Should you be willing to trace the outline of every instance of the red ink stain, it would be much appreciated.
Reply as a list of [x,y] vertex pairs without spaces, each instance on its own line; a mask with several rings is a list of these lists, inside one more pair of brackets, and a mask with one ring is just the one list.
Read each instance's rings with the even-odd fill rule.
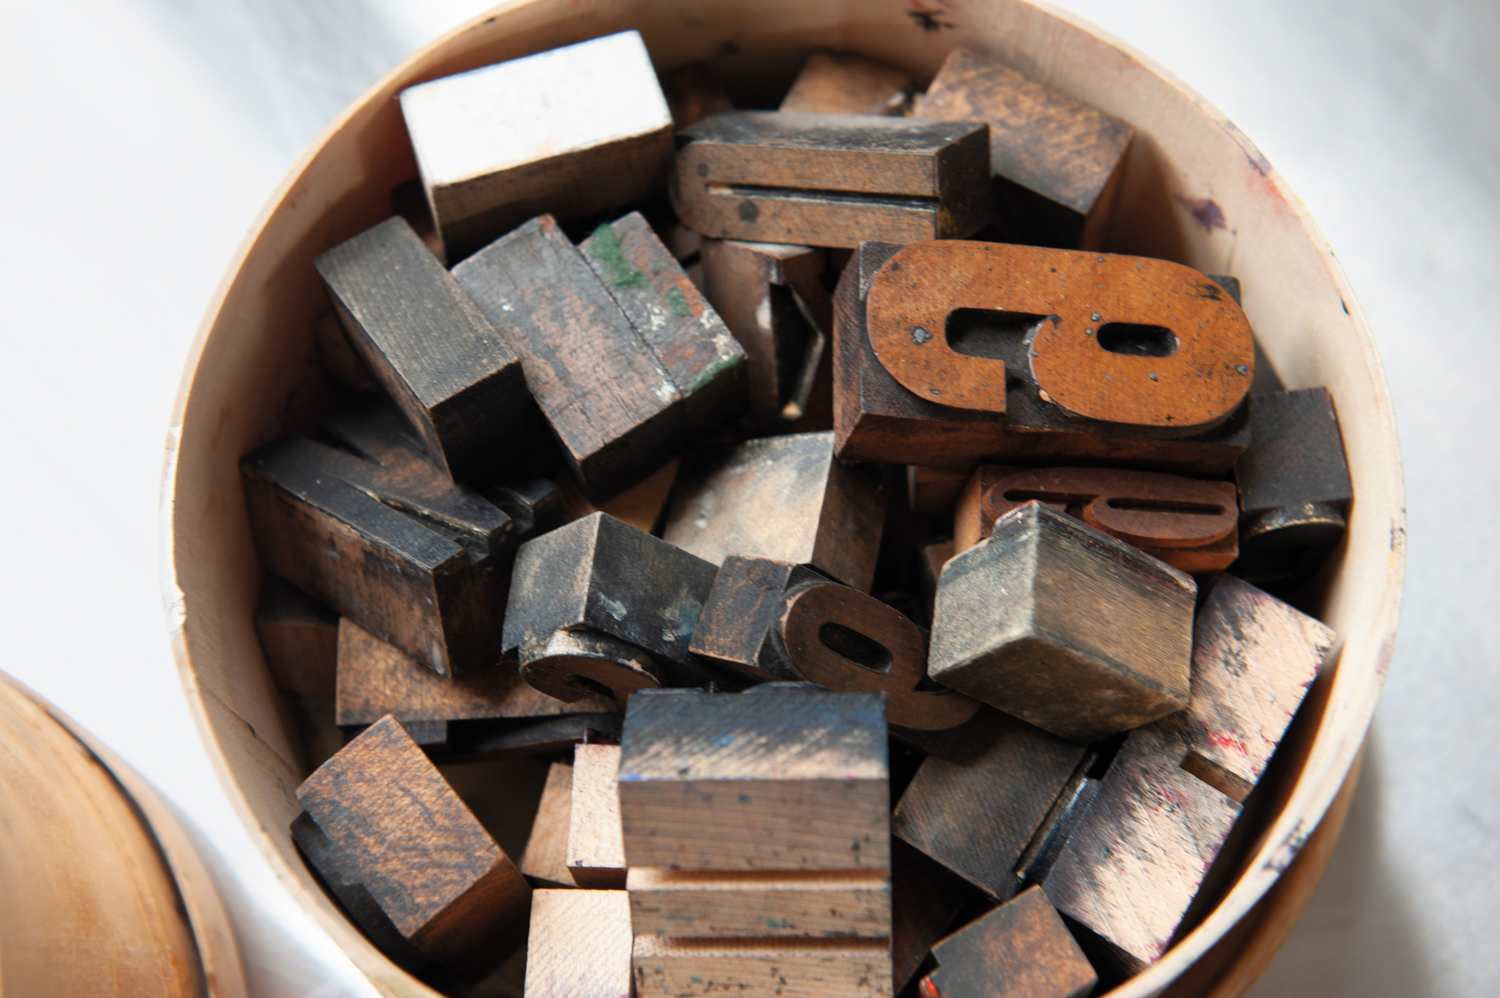
[[1243,741],[1222,733],[1209,731],[1208,736],[1211,742],[1218,747],[1233,750],[1244,756],[1248,756],[1247,747]]
[[1183,197],[1179,195],[1174,195],[1174,199],[1190,212],[1193,216],[1204,228],[1206,232],[1211,232],[1215,229],[1223,229],[1227,228],[1225,217],[1221,208],[1212,198],[1192,199]]
[[941,998],[940,993],[930,977],[924,977],[919,984],[919,991],[923,998]]

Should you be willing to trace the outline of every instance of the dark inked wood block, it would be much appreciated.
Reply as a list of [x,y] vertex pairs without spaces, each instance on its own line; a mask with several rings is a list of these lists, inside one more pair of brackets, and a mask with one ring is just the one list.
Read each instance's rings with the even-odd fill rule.
[[937,943],[932,951],[940,966],[924,978],[920,987],[923,998],[1085,998],[1099,981],[1097,975],[1063,921],[1040,888],[1031,888]]
[[1085,743],[1143,724],[1187,707],[1196,585],[1190,576],[1034,500],[997,521],[991,538],[947,562],[939,582],[928,670],[934,679],[1065,738]]
[[661,77],[661,86],[671,112],[674,128],[681,129],[717,114],[734,110],[734,106],[712,69],[705,62],[693,62],[667,73]]
[[401,110],[449,263],[455,263],[523,221],[545,211],[565,220],[585,217],[637,201],[660,189],[673,151],[672,120],[645,45],[637,31],[625,31],[411,86],[400,94]]
[[317,257],[315,264],[355,349],[418,433],[425,453],[454,479],[463,480],[492,469],[525,442],[516,440],[515,430],[530,406],[519,359],[504,336],[489,322],[403,219],[395,216]]
[[386,717],[368,729],[310,776],[298,789],[297,797],[334,849],[353,863],[360,881],[403,938],[441,964],[462,970],[479,971],[500,956],[504,939],[519,932],[526,919],[532,889],[437,770],[394,718]]
[[1085,754],[1085,749],[1007,715],[988,710],[963,730],[948,758],[927,757],[896,806],[892,821],[892,833],[997,901],[1011,897],[1021,886],[1016,865]]
[[619,775],[619,790],[626,858],[630,867],[668,867],[686,870],[884,870],[889,868],[889,804],[885,706],[881,694],[827,692],[808,687],[765,685],[740,694],[713,694],[682,690],[645,690],[631,698],[627,709]]
[[674,209],[683,222],[706,237],[849,248],[873,238],[905,242],[967,236],[981,227],[989,214],[987,127],[979,124],[924,121],[902,118],[738,110],[701,121],[678,134],[687,143],[679,148],[667,185]]
[[256,616],[256,629],[273,681],[278,689],[305,698],[325,700],[334,696],[339,622],[338,614],[284,579],[268,573],[263,581]]
[[816,50],[810,55],[778,109],[783,112],[865,115],[900,115],[904,113],[912,86],[911,79],[895,67],[851,53]]
[[996,207],[1000,229],[1006,241],[1098,249],[1104,239],[1125,156],[1135,133],[1131,124],[1017,73],[991,56],[961,48],[951,52],[913,111],[913,116],[956,121],[982,121],[988,123],[992,169],[998,181]]
[[969,897],[962,881],[898,838],[892,840],[891,892],[892,896],[892,968],[894,993],[900,994],[916,974],[936,941],[945,935]]
[[873,577],[884,513],[879,481],[863,469],[848,466],[834,457],[832,432],[797,434],[752,440],[730,448],[707,448],[686,456],[663,536],[669,542],[718,566],[730,553],[811,565],[849,586],[868,591]]

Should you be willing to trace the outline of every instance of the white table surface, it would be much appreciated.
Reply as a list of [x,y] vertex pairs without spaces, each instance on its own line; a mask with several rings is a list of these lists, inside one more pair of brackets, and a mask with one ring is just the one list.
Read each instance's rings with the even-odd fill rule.
[[[62,707],[155,782],[195,824],[232,907],[255,996],[373,995],[348,962],[283,895],[233,813],[199,746],[168,650],[158,577],[157,496],[167,418],[188,344],[230,256],[287,167],[326,122],[404,55],[485,6],[478,0],[78,0],[66,5],[0,1],[0,188],[7,192],[0,257],[0,326],[4,377],[6,572],[0,604],[5,669]],[[1500,668],[1495,667],[1500,461],[1491,424],[1500,356],[1500,306],[1491,295],[1500,273],[1500,4],[1478,0],[1273,0],[1253,5],[1229,0],[1072,1],[1071,7],[1158,59],[1230,115],[1284,174],[1338,249],[1385,357],[1404,445],[1410,508],[1410,565],[1401,635],[1344,836],[1303,920],[1253,993],[1258,996],[1476,996],[1500,994],[1500,778],[1489,752],[1500,714]]]

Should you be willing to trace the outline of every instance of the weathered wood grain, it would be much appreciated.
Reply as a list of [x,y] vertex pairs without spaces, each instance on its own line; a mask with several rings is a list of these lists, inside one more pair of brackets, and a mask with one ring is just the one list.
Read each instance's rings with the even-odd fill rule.
[[868,591],[873,578],[883,516],[879,482],[862,469],[847,466],[834,456],[833,433],[823,432],[751,440],[731,448],[708,448],[686,456],[663,535],[666,541],[719,566],[729,554],[768,558],[799,564],[808,564],[855,588]]
[[282,578],[269,573],[263,579],[256,617],[256,631],[274,683],[279,690],[304,698],[331,699],[335,690],[339,619],[336,613]]
[[352,858],[359,879],[404,938],[439,963],[460,971],[479,971],[501,955],[502,940],[517,932],[526,915],[532,889],[394,717],[387,717],[373,725],[312,774],[297,790],[298,799],[338,853]]
[[937,943],[932,951],[940,966],[921,981],[921,998],[1085,998],[1098,982],[1098,976],[1041,888],[1032,887]]
[[694,870],[884,870],[889,868],[889,806],[885,707],[881,694],[839,693],[770,684],[739,694],[714,694],[677,690],[646,690],[632,698],[627,709],[619,781],[625,852],[629,865]]
[[583,217],[636,201],[659,189],[672,154],[672,118],[640,34],[626,31],[412,86],[400,92],[401,109],[449,263],[455,263],[523,221],[546,210],[565,220]]
[[701,121],[678,133],[687,142],[678,150],[667,184],[673,207],[682,221],[706,237],[849,248],[874,238],[903,242],[968,236],[983,224],[989,211],[987,129],[985,125],[867,116],[737,110]]
[[715,871],[709,872],[633,867],[627,879],[633,932],[667,938],[865,937],[883,939],[891,935],[891,886],[888,871],[735,872]]
[[734,110],[734,106],[713,70],[705,62],[693,62],[661,76],[661,86],[669,107],[675,129],[682,129],[713,115]]
[[[1144,724],[1188,706],[1191,635],[1196,586],[1191,577],[1034,500],[997,521],[991,538],[947,562],[938,586],[928,672],[936,680],[1065,738],[1086,742]],[[1007,600],[995,600],[995,592],[1007,593]]]
[[961,47],[951,52],[912,112],[914,116],[959,121],[985,121],[989,126],[992,170],[999,181],[997,196],[1000,230],[1006,241],[1098,249],[1103,241],[1126,154],[1135,132],[1130,124],[1013,71],[994,57]]
[[889,940],[833,939],[760,940],[716,939],[661,939],[648,935],[635,936],[633,963],[638,996],[707,994],[725,990],[743,998],[891,998]]
[[570,888],[576,886],[566,864],[570,825],[573,768],[570,763],[554,762],[549,767],[547,778],[519,869],[534,888]]
[[913,83],[911,79],[895,67],[851,53],[816,50],[808,58],[779,107],[782,112],[866,115],[903,115]]
[[428,456],[450,476],[461,481],[490,470],[526,441],[516,439],[515,428],[529,407],[520,360],[501,332],[485,317],[404,220],[396,216],[322,254],[314,262],[352,344],[415,429]]
[[827,581],[825,576],[809,567],[772,559],[746,557],[732,554],[725,557],[702,609],[690,645],[690,653],[707,667],[721,671],[747,684],[801,680],[789,661],[784,644],[777,639],[787,594]]
[[892,819],[893,834],[996,900],[1003,901],[1019,891],[1021,884],[1016,865],[1085,754],[1085,749],[997,711],[987,711],[959,733],[959,740],[947,758],[927,757],[897,804]]
[[620,890],[625,889],[626,869],[617,783],[621,750],[619,745],[586,744],[575,746],[567,852],[567,868],[575,884],[585,889]]
[[529,998],[632,998],[632,941],[629,902],[623,890],[540,890],[533,893],[524,994]]
[[1273,584],[1310,577],[1326,560],[1343,535],[1353,492],[1333,398],[1325,387],[1255,396],[1250,403],[1252,443],[1235,467],[1243,513],[1240,530],[1241,556],[1233,571],[1254,583]]

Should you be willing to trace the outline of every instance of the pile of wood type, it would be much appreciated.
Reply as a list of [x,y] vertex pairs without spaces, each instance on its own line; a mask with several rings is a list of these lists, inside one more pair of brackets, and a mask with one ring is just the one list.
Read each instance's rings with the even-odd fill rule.
[[1332,397],[1321,387],[1286,392],[1257,350],[1235,278],[1101,250],[1134,128],[972,51],[954,51],[923,94],[899,70],[848,54],[814,52],[778,110],[737,110],[704,64],[657,76],[639,34],[627,32],[413,86],[400,99],[421,176],[392,192],[393,216],[316,259],[332,307],[313,337],[329,403],[311,425],[245,455],[241,474],[266,583],[257,627],[272,674],[304,736],[309,771],[292,833],[307,862],[354,921],[394,962],[451,994],[841,996],[1079,996],[1153,963],[1191,923],[1194,901],[1336,638],[1295,606],[1339,544],[1353,497]]

